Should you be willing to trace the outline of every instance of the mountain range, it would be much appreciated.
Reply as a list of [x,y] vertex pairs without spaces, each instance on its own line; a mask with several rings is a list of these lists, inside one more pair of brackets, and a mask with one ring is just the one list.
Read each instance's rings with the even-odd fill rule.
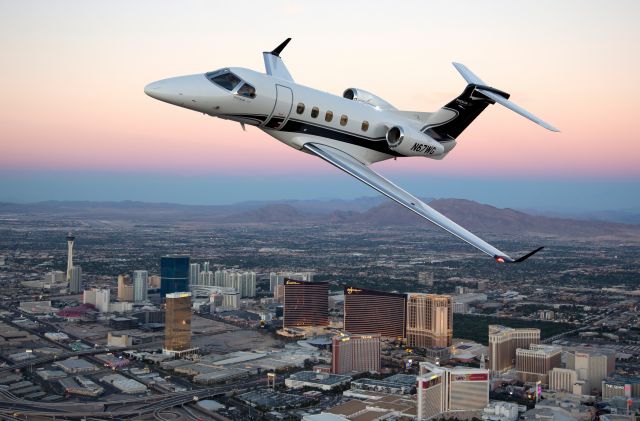
[[[315,224],[332,223],[363,224],[374,227],[393,226],[413,226],[430,227],[428,223],[408,210],[383,197],[348,200],[283,201],[273,202],[245,202],[232,205],[213,206],[185,205],[165,203],[123,202],[74,202],[54,201],[26,204],[0,203],[0,223],[2,218],[36,218],[59,217],[67,219],[127,220],[139,223],[176,223],[181,222],[227,224],[268,223],[283,223],[290,224],[311,223]],[[477,233],[518,234],[582,238],[621,239],[632,240],[640,239],[640,225],[597,220],[591,220],[535,214],[507,208],[500,208],[464,199],[423,199],[431,206],[466,228]]]

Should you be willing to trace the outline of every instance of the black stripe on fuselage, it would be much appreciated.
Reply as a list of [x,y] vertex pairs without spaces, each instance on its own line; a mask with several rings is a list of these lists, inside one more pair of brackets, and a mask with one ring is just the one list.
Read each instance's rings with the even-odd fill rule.
[[[403,155],[390,149],[384,137],[373,138],[365,136],[361,136],[348,132],[329,127],[312,124],[305,121],[290,118],[287,122],[279,131],[303,134],[327,138],[354,145],[386,154],[399,157]],[[267,115],[249,114],[224,114],[229,117],[258,119],[263,122],[269,117]],[[268,130],[276,130],[271,128],[264,128]]]
[[263,122],[266,120],[267,116],[262,114],[221,114],[221,116],[232,118],[240,118],[257,120],[258,121]]
[[286,124],[278,131],[297,133],[327,138],[354,145],[386,154],[394,156],[404,156],[390,149],[384,137],[374,138],[355,135],[349,132],[343,131],[328,127],[311,124],[307,122],[290,118]]

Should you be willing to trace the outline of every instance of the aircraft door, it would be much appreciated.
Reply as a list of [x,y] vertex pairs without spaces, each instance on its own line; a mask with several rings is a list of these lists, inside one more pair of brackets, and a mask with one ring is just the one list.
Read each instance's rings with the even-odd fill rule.
[[291,88],[276,84],[276,101],[272,112],[265,124],[265,127],[278,130],[282,128],[286,122],[290,114],[293,103],[293,96]]

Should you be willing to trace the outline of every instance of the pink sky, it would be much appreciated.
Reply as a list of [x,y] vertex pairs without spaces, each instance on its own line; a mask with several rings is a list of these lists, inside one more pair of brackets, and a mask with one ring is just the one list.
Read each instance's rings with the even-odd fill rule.
[[384,172],[553,177],[640,177],[640,128],[635,101],[640,95],[637,77],[640,72],[638,2],[554,1],[518,2],[457,2],[455,8],[423,1],[396,8],[392,2],[374,6],[372,2],[272,3],[238,3],[232,12],[214,2],[40,2],[0,2],[4,24],[0,28],[3,76],[0,81],[2,95],[0,168],[22,170],[164,171],[185,174],[256,174],[323,173],[335,171],[319,160],[286,147],[253,127],[244,133],[238,125],[161,103],[144,95],[143,86],[151,81],[176,75],[203,72],[232,64],[263,71],[261,52],[270,49],[288,36],[294,37],[283,56],[296,81],[338,94],[351,85],[373,91],[401,109],[433,111],[461,92],[465,84],[450,63],[455,60],[466,64],[487,82],[512,94],[513,100],[562,130],[554,134],[498,106],[490,107],[460,138],[458,147],[443,161],[404,159],[375,165]]

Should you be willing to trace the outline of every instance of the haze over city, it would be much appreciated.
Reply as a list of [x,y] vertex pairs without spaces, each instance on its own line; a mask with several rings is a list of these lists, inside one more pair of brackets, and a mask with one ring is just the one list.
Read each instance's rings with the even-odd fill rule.
[[317,421],[637,421],[640,413],[640,130],[636,117],[640,3],[588,1],[328,2],[116,1],[0,2],[1,91],[4,98],[0,125],[0,420]]

